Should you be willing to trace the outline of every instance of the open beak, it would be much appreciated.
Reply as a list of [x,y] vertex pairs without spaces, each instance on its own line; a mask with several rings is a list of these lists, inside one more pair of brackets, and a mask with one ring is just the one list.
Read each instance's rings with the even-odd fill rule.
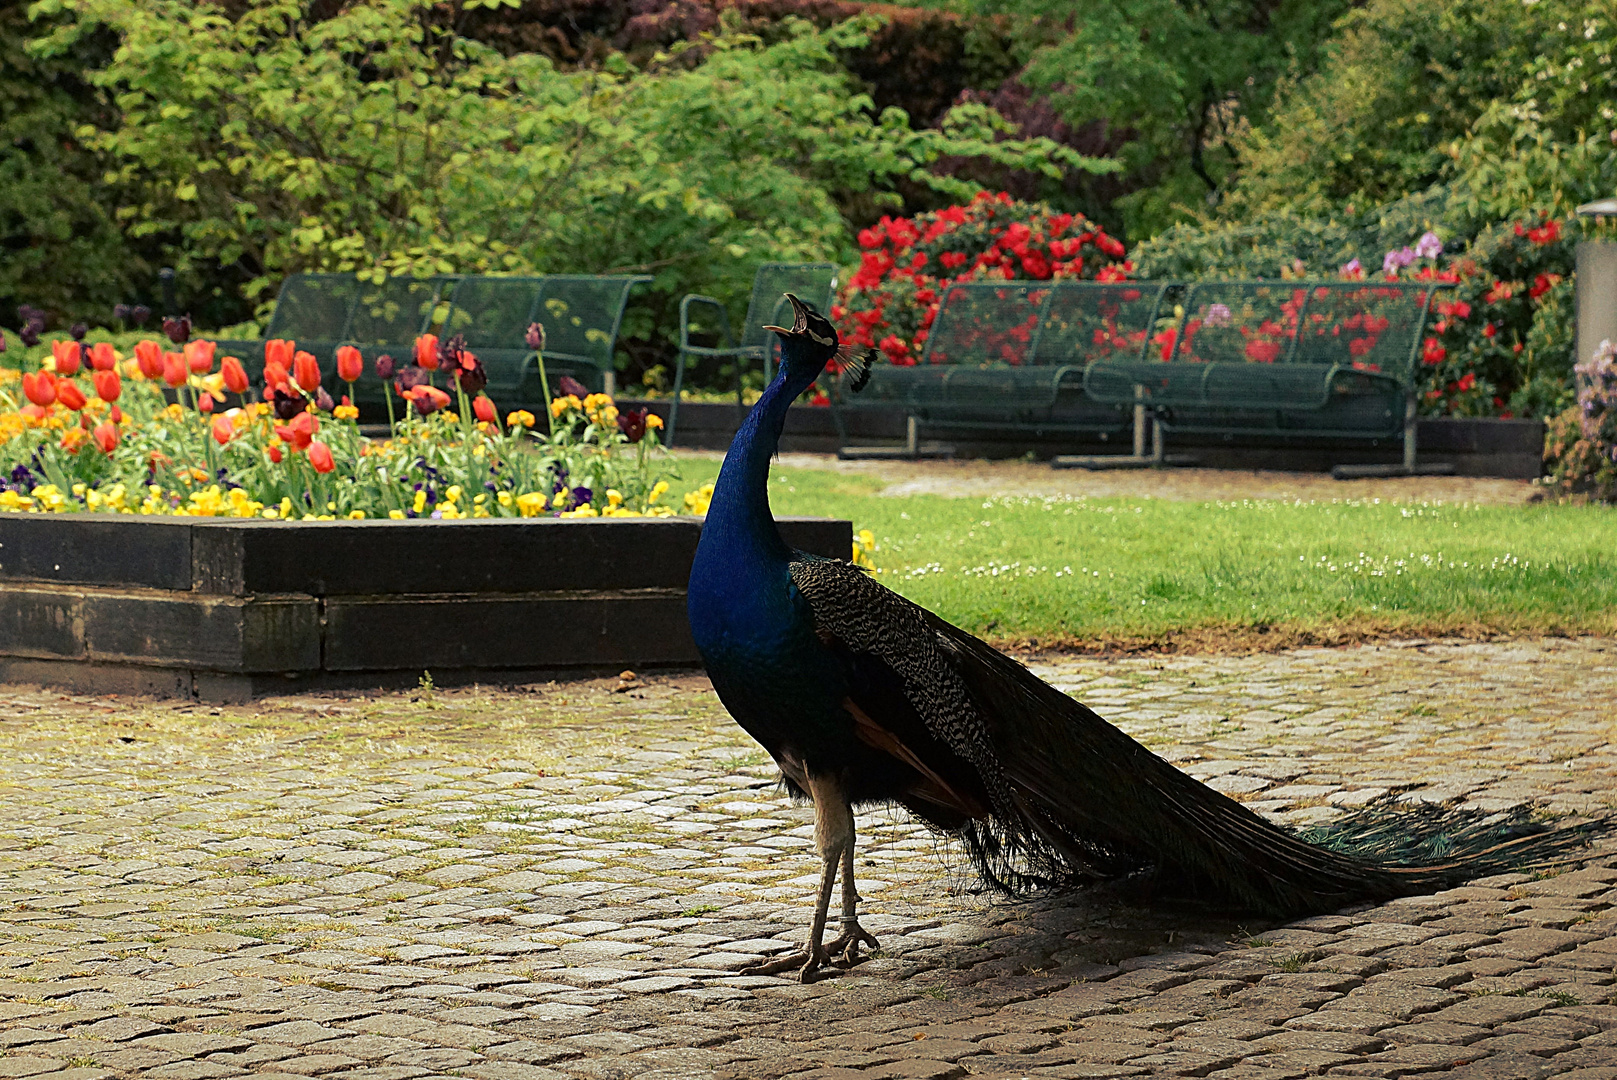
[[797,296],[788,292],[784,294],[786,298],[792,305],[794,312],[794,322],[792,327],[788,328],[772,325],[765,325],[763,329],[773,331],[783,335],[799,335],[807,331],[807,309]]

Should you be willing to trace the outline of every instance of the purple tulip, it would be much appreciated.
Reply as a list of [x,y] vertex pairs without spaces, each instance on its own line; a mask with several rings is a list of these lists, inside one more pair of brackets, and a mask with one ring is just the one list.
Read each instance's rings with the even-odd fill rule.
[[588,390],[581,382],[570,376],[564,374],[556,383],[556,395],[565,397],[570,395],[582,399],[590,394]]
[[395,389],[401,394],[420,385],[427,384],[430,380],[430,375],[426,370],[414,365],[410,365],[401,370],[395,383]]
[[389,354],[382,354],[375,359],[375,366],[378,377],[384,381],[391,379],[394,375],[397,368],[397,361]]
[[315,402],[317,409],[323,412],[330,412],[334,408],[335,403],[327,391],[322,387],[317,389],[315,398]]
[[136,305],[130,309],[130,320],[138,327],[143,326],[150,317],[152,313],[150,308],[144,305]]
[[175,317],[171,316],[163,318],[162,327],[163,332],[175,345],[184,345],[190,338],[192,326],[189,316],[183,316]]
[[269,397],[275,416],[284,422],[290,422],[300,413],[306,411],[306,402],[301,396],[269,390]]
[[79,322],[72,325],[69,332],[74,341],[78,342],[82,342],[87,334],[88,330],[87,324],[83,322]]
[[541,351],[545,348],[546,338],[544,327],[539,322],[531,323],[526,332],[525,341],[528,347],[537,351]]

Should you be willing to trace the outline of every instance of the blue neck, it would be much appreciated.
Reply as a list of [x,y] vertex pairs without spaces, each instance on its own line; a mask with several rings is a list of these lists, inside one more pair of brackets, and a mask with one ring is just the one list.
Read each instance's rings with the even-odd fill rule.
[[734,437],[721,469],[702,534],[702,547],[718,544],[730,550],[745,549],[749,554],[783,562],[790,558],[790,550],[779,536],[770,507],[767,486],[770,462],[778,448],[787,412],[792,401],[806,388],[807,382],[788,378],[787,365],[783,364]]

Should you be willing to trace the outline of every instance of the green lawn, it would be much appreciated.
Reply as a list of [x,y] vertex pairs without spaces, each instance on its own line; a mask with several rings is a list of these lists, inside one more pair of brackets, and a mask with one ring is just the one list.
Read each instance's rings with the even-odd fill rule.
[[[777,467],[770,486],[775,513],[839,515],[876,534],[881,582],[969,630],[1002,642],[1111,648],[1167,645],[1244,647],[1402,635],[1544,632],[1617,633],[1617,508],[1581,506],[1472,506],[1375,501],[1192,503],[1153,499],[880,497],[881,482],[869,477]],[[687,488],[716,474],[717,462],[686,460],[680,466]]]

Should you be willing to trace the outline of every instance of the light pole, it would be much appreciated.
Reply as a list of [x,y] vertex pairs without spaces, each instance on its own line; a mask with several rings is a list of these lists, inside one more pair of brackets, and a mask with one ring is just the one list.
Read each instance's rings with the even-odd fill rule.
[[[1617,242],[1607,240],[1580,240],[1575,249],[1576,284],[1575,289],[1576,321],[1575,362],[1583,363],[1588,361],[1602,340],[1617,340]],[[1580,205],[1575,209],[1578,216],[1595,218],[1597,225],[1617,215],[1617,198],[1608,198]]]

